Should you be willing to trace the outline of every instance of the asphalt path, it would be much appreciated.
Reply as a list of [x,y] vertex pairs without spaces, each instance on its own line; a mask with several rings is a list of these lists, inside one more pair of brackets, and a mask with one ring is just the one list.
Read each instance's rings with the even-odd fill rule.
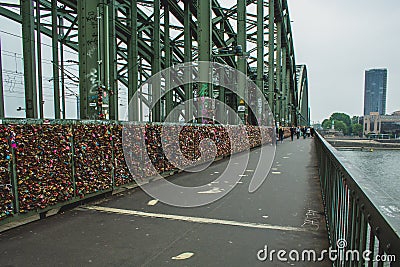
[[[278,145],[272,168],[262,186],[252,194],[248,192],[249,184],[256,168],[267,168],[267,164],[259,163],[260,148],[252,150],[248,164],[240,175],[240,181],[231,185],[232,189],[225,197],[210,204],[194,208],[180,208],[164,204],[137,188],[63,213],[4,232],[0,234],[0,266],[179,266],[333,266],[328,259],[320,262],[301,261],[303,250],[314,250],[318,258],[320,251],[328,248],[328,238],[324,216],[313,139],[287,140]],[[229,160],[225,159],[214,163],[205,170],[195,173],[184,172],[170,177],[169,181],[182,186],[192,186],[207,185],[211,190],[201,193],[212,194],[222,187],[213,181],[225,170]],[[276,252],[270,257],[271,250],[288,252],[280,258],[287,258],[279,260]],[[299,254],[299,262],[295,252],[288,256],[293,249]],[[158,186],[156,181],[151,186]],[[268,256],[265,260],[265,250]]]

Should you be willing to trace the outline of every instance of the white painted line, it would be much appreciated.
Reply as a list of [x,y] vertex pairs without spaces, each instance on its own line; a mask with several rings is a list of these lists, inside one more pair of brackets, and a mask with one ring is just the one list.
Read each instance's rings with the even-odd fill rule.
[[246,170],[246,172],[254,172],[254,170]]
[[287,226],[279,226],[275,225],[254,223],[246,222],[240,222],[227,220],[196,217],[186,216],[167,214],[163,214],[144,212],[140,211],[120,209],[107,207],[93,206],[86,206],[81,209],[93,210],[101,212],[105,212],[126,215],[131,215],[144,217],[165,219],[181,221],[197,223],[208,224],[212,224],[234,226],[243,227],[247,228],[266,229],[284,231],[307,232],[310,230],[302,228]]
[[158,200],[156,199],[152,199],[154,200],[151,200],[148,202],[148,206],[153,206],[157,204],[158,202]]
[[182,253],[179,255],[175,256],[170,259],[174,260],[185,260],[190,258],[195,254],[191,252],[184,252],[186,253]]
[[196,192],[199,194],[215,194],[223,192],[219,189],[220,188],[214,187],[213,189],[206,191]]

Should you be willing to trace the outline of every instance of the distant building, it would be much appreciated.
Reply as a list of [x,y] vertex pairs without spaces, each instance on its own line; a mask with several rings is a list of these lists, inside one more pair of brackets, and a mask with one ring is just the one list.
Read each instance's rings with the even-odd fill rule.
[[380,115],[385,115],[386,111],[386,103],[387,81],[387,69],[372,69],[365,71],[365,82],[364,105],[364,115],[368,115],[372,112],[376,112]]
[[377,112],[372,112],[368,115],[364,116],[364,123],[363,130],[364,135],[373,134],[385,134],[390,135],[393,137],[400,137],[400,111],[396,111],[391,115],[381,115]]

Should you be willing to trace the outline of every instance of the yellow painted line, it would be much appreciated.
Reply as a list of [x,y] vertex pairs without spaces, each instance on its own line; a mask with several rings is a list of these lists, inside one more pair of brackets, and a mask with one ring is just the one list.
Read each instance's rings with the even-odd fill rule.
[[284,231],[304,232],[308,232],[309,230],[303,228],[287,226],[281,226],[266,224],[255,223],[245,222],[240,222],[228,220],[217,219],[187,216],[167,214],[152,213],[140,211],[121,209],[108,207],[94,206],[86,206],[81,208],[85,209],[117,214],[126,215],[130,215],[143,217],[154,218],[166,219],[180,221],[196,223],[207,224],[212,224],[221,225],[234,226],[248,228],[264,229]]

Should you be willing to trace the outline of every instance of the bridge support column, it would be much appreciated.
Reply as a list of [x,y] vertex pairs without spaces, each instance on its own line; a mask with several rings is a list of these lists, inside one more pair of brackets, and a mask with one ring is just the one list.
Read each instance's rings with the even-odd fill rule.
[[4,100],[4,95],[3,78],[2,59],[2,54],[1,39],[0,37],[0,119],[2,119],[5,117]]
[[[169,6],[168,1],[164,0],[163,2],[164,8],[164,39],[165,61],[165,69],[167,69],[171,67],[172,63],[172,53],[170,39],[170,10]],[[166,106],[165,110],[166,110],[165,114],[164,119],[169,115],[174,108],[173,96],[173,92],[172,90],[165,94],[165,106]],[[165,79],[165,89],[169,88],[170,90],[171,82],[170,71],[167,71]],[[172,118],[177,121],[178,121],[179,118]]]
[[43,81],[42,76],[43,78],[42,63],[42,49],[41,38],[41,34],[40,27],[41,29],[40,10],[40,2],[36,0],[36,30],[37,28],[36,34],[37,50],[37,54],[38,60],[37,58],[38,76],[38,82],[39,106],[39,118],[42,119],[44,118],[44,111],[43,90]]
[[[264,90],[264,0],[259,0],[257,3],[257,82],[257,86],[262,93]],[[266,116],[266,114],[262,114],[262,116]],[[261,107],[262,111],[264,107]]]
[[275,18],[275,0],[269,0],[269,26],[268,33],[269,39],[268,43],[269,47],[268,52],[268,67],[269,65],[268,72],[268,102],[270,106],[271,110],[275,117],[275,111],[276,113],[274,94],[275,94],[274,90],[275,90],[275,76],[274,72],[275,68],[275,58],[274,60],[275,48],[274,40],[275,34],[274,24]]
[[139,62],[138,53],[138,30],[137,21],[138,17],[137,0],[131,0],[130,5],[129,24],[131,28],[131,36],[128,42],[128,106],[128,117],[129,121],[139,121],[139,97],[137,93],[139,76],[138,73],[139,68],[138,67]]
[[115,23],[116,15],[115,4],[115,0],[110,0],[108,6],[108,15],[104,17],[108,20],[108,41],[109,45],[108,50],[108,54],[107,58],[109,59],[108,67],[108,71],[107,71],[109,75],[107,87],[109,88],[109,118],[112,120],[119,120],[119,108],[118,93],[117,70],[117,61],[116,40]]
[[[239,55],[237,65],[239,71],[247,75],[247,63],[245,54],[247,50],[247,39],[246,16],[246,8],[247,10],[246,0],[238,0],[237,5],[238,12],[237,33],[237,45],[242,47],[243,55]],[[246,110],[245,105],[249,103],[245,103],[248,100],[246,96],[247,90],[247,83],[245,78],[242,74],[238,78],[238,88],[237,86],[239,96],[237,100],[238,112],[240,118],[245,124]]]
[[285,108],[287,111],[287,115],[285,119],[285,123],[289,123],[291,120],[292,115],[291,111],[292,97],[292,91],[294,90],[291,75],[292,74],[291,70],[291,66],[290,64],[287,68],[287,73],[286,71],[287,76],[286,78],[287,82],[286,95],[286,103]]
[[[199,55],[198,57],[200,62],[211,62],[211,56],[212,40],[211,36],[212,32],[211,29],[212,25],[211,10],[211,0],[202,0],[198,2],[198,31]],[[199,67],[199,77],[201,82],[199,84],[199,102],[200,102],[198,111],[201,123],[206,123],[205,117],[209,117],[213,116],[213,109],[211,101],[205,101],[204,97],[212,97],[211,76],[211,70],[208,64],[201,64]]]
[[[191,20],[191,16],[192,16],[190,8],[191,2],[190,0],[185,0],[184,3],[184,59],[185,63],[192,62],[192,37],[190,24]],[[193,100],[193,86],[191,82],[192,78],[192,71],[190,70],[184,73],[184,80],[187,82],[184,86],[185,96],[185,101],[188,101],[185,105],[185,116],[186,121],[191,121],[193,116],[193,105],[187,100]]]
[[[217,112],[216,117],[218,122],[222,124],[226,124],[228,120],[227,121],[227,117],[225,105],[222,105],[222,103],[226,103],[225,89],[223,86],[219,86],[218,90],[219,90],[218,96],[219,94],[218,100],[220,101],[218,105],[217,106]],[[225,29],[225,19],[221,19],[221,20],[219,24],[219,29],[218,33],[221,39],[224,39]],[[220,68],[219,73],[220,84],[224,81],[226,80],[226,73],[225,68]]]
[[108,20],[107,14],[108,12],[108,7],[103,0],[94,0],[88,1],[82,0],[78,0],[79,49],[80,95],[80,119],[105,119],[108,111],[107,107],[109,95],[109,68],[110,60],[109,55]]
[[[158,74],[161,70],[161,43],[160,36],[161,28],[160,30],[161,9],[160,0],[154,0],[154,6],[153,4],[154,12],[154,20],[153,41],[153,45],[154,53],[152,63],[152,75]],[[162,110],[161,101],[161,80],[157,79],[153,79],[152,86],[152,103],[153,107],[152,112],[152,122],[161,122],[161,108]]]
[[21,0],[22,31],[23,43],[23,52],[24,74],[25,96],[25,102],[26,118],[37,118],[38,116],[37,98],[36,83],[36,70],[35,49],[34,26],[33,2],[30,0]]
[[[53,77],[54,105],[55,119],[60,119],[60,83],[59,66],[58,31],[58,15],[57,0],[51,0],[52,20],[52,59],[53,63],[52,65],[53,73]],[[78,115],[79,118],[79,114]]]
[[281,121],[282,115],[282,106],[283,102],[282,87],[282,21],[278,21],[277,24],[277,47],[276,68],[276,89],[277,93],[276,98],[276,119],[280,121]]
[[288,73],[287,68],[288,64],[287,63],[287,47],[283,47],[282,50],[282,95],[281,117],[278,119],[280,119],[280,123],[285,122],[287,118],[287,95],[288,81],[287,76],[288,78],[287,71]]

